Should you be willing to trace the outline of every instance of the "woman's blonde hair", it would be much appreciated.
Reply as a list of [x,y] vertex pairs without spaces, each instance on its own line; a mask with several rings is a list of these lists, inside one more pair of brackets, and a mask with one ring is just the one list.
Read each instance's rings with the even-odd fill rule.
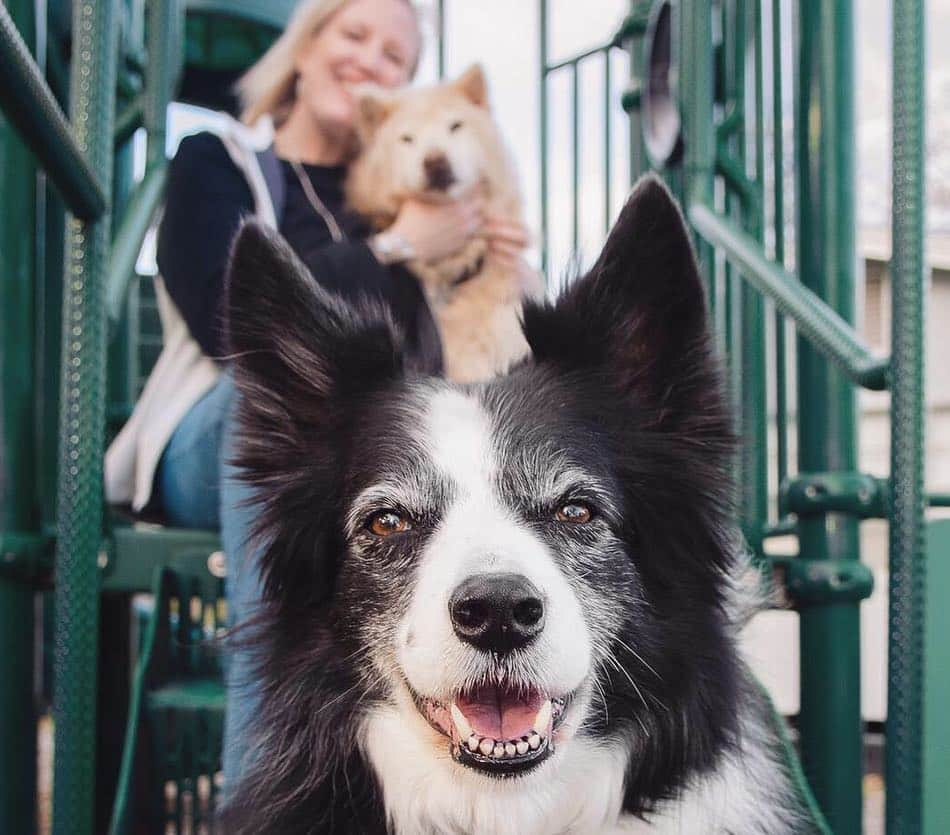
[[[242,109],[241,120],[250,125],[263,115],[269,114],[278,125],[286,119],[295,101],[297,73],[295,65],[298,55],[310,38],[319,32],[335,13],[339,11],[350,0],[303,0],[296,7],[284,31],[269,49],[239,80],[236,88]],[[410,76],[414,75],[419,56],[418,52],[410,70]],[[404,1],[417,14],[415,7],[410,0]]]

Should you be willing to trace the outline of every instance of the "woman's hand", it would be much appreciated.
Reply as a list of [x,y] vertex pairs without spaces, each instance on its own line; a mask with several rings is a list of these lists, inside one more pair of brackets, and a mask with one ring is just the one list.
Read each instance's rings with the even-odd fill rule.
[[487,216],[482,232],[486,237],[488,244],[488,257],[505,270],[513,271],[521,267],[523,251],[530,244],[530,233],[526,225],[519,220],[512,219],[495,215]]
[[411,246],[416,258],[422,261],[435,261],[454,254],[460,250],[476,235],[483,232],[484,219],[484,199],[480,196],[471,196],[446,204],[436,204],[410,199],[403,204],[393,225],[387,230],[402,236]]

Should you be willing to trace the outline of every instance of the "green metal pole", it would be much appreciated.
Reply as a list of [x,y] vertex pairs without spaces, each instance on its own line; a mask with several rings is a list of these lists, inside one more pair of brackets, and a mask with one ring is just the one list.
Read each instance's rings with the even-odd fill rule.
[[[799,6],[798,92],[799,268],[802,282],[829,303],[846,321],[854,322],[855,292],[855,170],[853,18],[851,0],[802,0]],[[800,613],[801,661],[801,748],[803,765],[835,835],[859,835],[862,830],[862,732],[860,710],[860,663],[859,602],[847,601],[804,607]],[[857,464],[857,424],[855,392],[839,371],[822,358],[803,340],[799,340],[799,470],[853,472]],[[855,559],[859,557],[858,523],[853,517],[834,513],[800,520],[800,550],[803,560]]]
[[549,249],[548,213],[547,212],[549,183],[548,178],[548,16],[547,0],[539,0],[538,24],[539,28],[539,82],[540,86],[539,101],[540,141],[539,145],[540,163],[540,225],[541,247],[541,268],[543,277],[548,281]]
[[923,258],[925,189],[924,150],[925,125],[924,70],[926,32],[923,0],[893,0],[893,128],[892,271],[893,289],[891,457],[892,499],[889,558],[890,570],[888,709],[886,736],[887,833],[921,832],[922,742],[922,696],[924,688],[924,596],[925,592],[923,455],[925,443],[924,340],[925,267]]
[[[0,393],[0,539],[4,532],[35,532],[39,524],[35,471],[34,394],[35,345],[34,316],[36,267],[34,245],[37,177],[33,157],[10,122],[0,113],[0,191],[4,204],[16,210],[5,212],[0,229]],[[32,698],[33,676],[33,591],[27,584],[0,575],[0,657],[3,668],[0,687],[0,833],[30,833],[35,827],[36,724]],[[35,36],[34,0],[8,0],[7,9],[24,41],[33,51]]]
[[[56,675],[53,697],[56,725],[56,752],[54,774],[53,831],[57,835],[91,835],[93,829],[98,609],[97,557],[101,540],[106,341],[107,331],[104,287],[109,250],[111,220],[108,213],[90,224],[71,216],[67,226],[67,257],[65,271],[62,346],[63,377],[60,404],[60,465],[58,489],[58,536],[56,558]],[[118,21],[117,0],[77,0],[73,4],[73,58],[71,76],[71,121],[76,141],[92,168],[99,173],[105,194],[111,194]]]

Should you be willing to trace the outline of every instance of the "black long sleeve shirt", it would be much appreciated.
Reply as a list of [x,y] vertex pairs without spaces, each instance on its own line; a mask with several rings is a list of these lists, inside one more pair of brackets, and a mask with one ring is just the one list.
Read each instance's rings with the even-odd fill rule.
[[[242,173],[237,169],[220,140],[212,133],[200,133],[183,139],[169,169],[164,213],[158,236],[157,263],[168,291],[203,351],[213,359],[223,356],[224,334],[222,307],[226,269],[231,242],[243,218],[254,214],[254,198]],[[289,162],[280,161],[286,185],[285,204],[278,228],[321,285],[345,298],[354,299],[362,295],[377,296],[388,303],[396,321],[404,329],[407,347],[417,365],[435,373],[441,371],[441,345],[433,318],[417,280],[402,267],[385,267],[378,262],[364,241],[371,231],[363,219],[345,207],[343,188],[345,167],[303,166],[313,188],[346,235],[346,240],[334,243],[326,224],[307,200],[301,183]]]

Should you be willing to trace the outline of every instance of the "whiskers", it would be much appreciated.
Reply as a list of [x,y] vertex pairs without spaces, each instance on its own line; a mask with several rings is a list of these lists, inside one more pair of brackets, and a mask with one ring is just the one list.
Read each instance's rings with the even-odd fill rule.
[[[662,677],[648,662],[627,643],[619,638],[613,637],[613,645],[609,646],[602,642],[595,642],[595,650],[599,657],[597,673],[603,673],[608,680],[613,674],[621,675],[629,684],[643,708],[643,712],[648,716],[652,714],[650,703],[669,714],[669,707],[641,681],[636,680],[629,669],[621,661],[615,648],[628,653],[644,668],[650,672],[658,681],[662,681]],[[608,697],[599,674],[593,677],[594,693],[603,711],[605,723],[609,724]],[[634,711],[634,717],[646,736],[650,737],[650,731],[641,711]]]

